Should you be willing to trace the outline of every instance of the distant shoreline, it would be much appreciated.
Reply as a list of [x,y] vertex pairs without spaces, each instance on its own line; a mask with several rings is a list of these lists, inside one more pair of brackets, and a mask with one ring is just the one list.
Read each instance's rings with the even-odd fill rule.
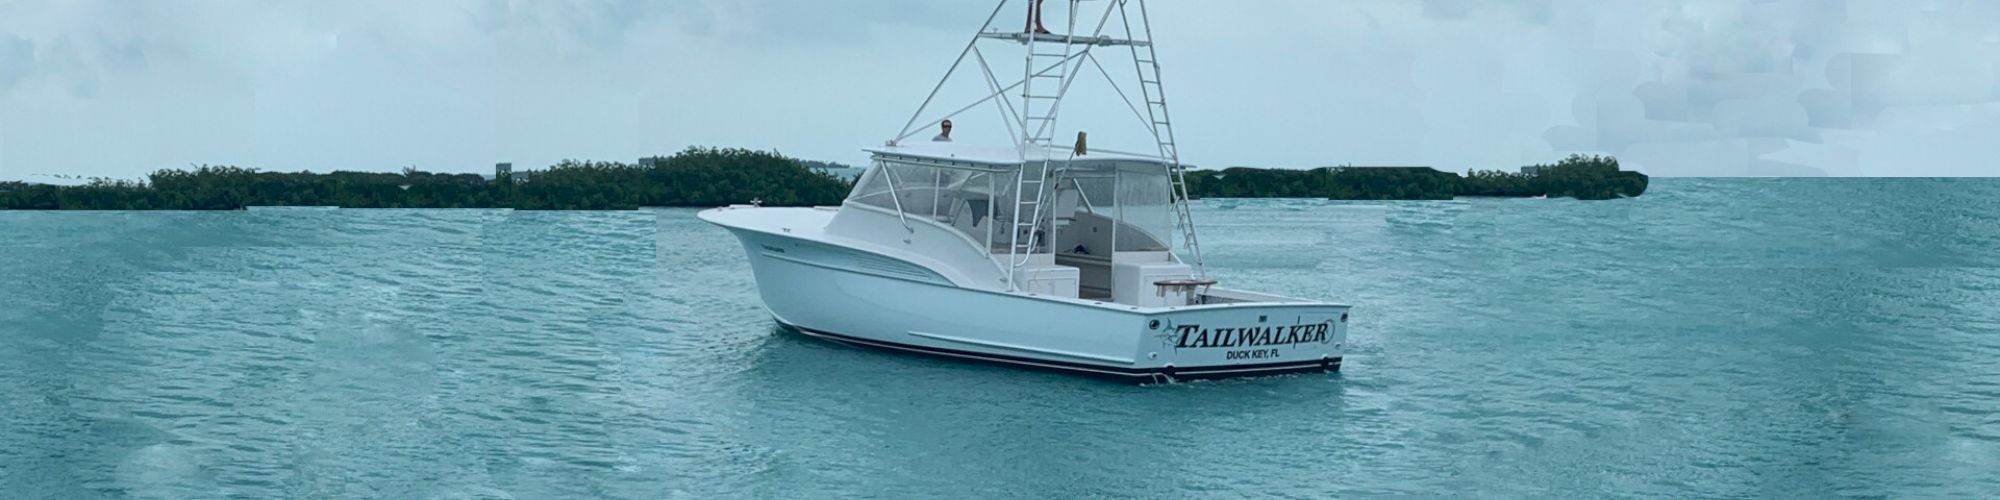
[[[511,166],[498,166],[492,179],[478,174],[439,174],[409,168],[400,173],[349,172],[268,172],[232,166],[203,166],[190,170],[159,170],[142,181],[95,179],[81,186],[0,182],[0,210],[244,210],[250,207],[427,208],[504,208],[520,210],[632,210],[644,207],[713,207],[747,202],[775,206],[838,206],[847,196],[854,181],[828,172],[830,164],[789,158],[776,153],[739,149],[691,148],[671,156],[644,158],[637,163],[566,161],[542,170],[511,171]],[[1526,167],[1523,173],[1471,170],[1464,176],[1424,167],[1333,167],[1305,170],[1244,168],[1187,171],[1188,194],[1193,198],[1285,198],[1351,200],[1447,200],[1459,197],[1569,197],[1588,201],[1640,196],[1649,184],[1647,175],[1619,170],[1616,158],[1574,155],[1555,164]]]
[[70,186],[0,182],[0,210],[242,210],[252,207],[427,208],[505,208],[521,210],[631,210],[646,206],[679,207],[710,207],[755,201],[774,206],[836,205],[847,196],[852,181],[819,170],[804,161],[769,152],[739,149],[691,148],[671,156],[646,158],[637,163],[566,161],[542,170],[512,171],[510,167],[499,166],[491,180],[479,174],[443,174],[407,169],[400,173],[349,172],[268,172],[232,166],[203,166],[190,170],[160,170],[141,181],[97,180],[84,185]]
[[1620,170],[1616,159],[1608,156],[1573,155],[1554,164],[1527,166],[1520,172],[1486,171],[1472,170],[1463,176],[1426,167],[1328,167],[1306,170],[1235,167],[1221,170],[1200,170],[1188,172],[1189,193],[1194,198],[1313,198],[1339,200],[1447,200],[1462,196],[1521,198],[1540,196],[1586,200],[1606,200],[1643,195],[1649,183],[1649,177],[1641,173]]

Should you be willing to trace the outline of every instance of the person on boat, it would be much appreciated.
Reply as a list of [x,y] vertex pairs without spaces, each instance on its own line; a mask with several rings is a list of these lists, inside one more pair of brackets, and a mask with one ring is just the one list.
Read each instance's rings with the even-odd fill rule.
[[1050,32],[1043,27],[1041,14],[1042,10],[1041,5],[1044,0],[1029,0],[1027,3],[1029,7],[1028,20],[1028,25],[1023,31],[1033,34],[1050,34]]
[[941,132],[931,140],[935,142],[951,142],[952,140],[950,136],[953,125],[949,119],[941,121]]

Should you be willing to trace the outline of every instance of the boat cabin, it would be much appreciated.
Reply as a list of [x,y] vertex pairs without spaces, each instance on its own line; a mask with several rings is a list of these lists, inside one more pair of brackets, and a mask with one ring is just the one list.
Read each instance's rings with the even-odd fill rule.
[[1150,307],[1189,304],[1208,282],[1194,279],[1194,271],[1176,256],[1170,243],[1176,225],[1170,163],[1157,158],[1105,152],[1078,154],[1067,148],[1037,148],[1024,153],[1011,147],[995,148],[932,141],[870,149],[874,159],[826,230],[830,235],[871,242],[909,254],[896,256],[927,265],[967,287],[1032,293]]

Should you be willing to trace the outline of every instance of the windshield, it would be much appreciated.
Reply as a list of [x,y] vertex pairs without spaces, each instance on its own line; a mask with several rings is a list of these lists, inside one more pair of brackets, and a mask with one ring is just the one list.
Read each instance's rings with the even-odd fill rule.
[[[927,219],[964,234],[973,240],[990,247],[996,201],[995,190],[999,188],[996,175],[991,172],[878,160],[861,178],[849,198],[849,202],[903,213],[906,217]],[[1011,203],[1011,200],[997,200],[1001,203]],[[1011,187],[1011,176],[1007,184]]]

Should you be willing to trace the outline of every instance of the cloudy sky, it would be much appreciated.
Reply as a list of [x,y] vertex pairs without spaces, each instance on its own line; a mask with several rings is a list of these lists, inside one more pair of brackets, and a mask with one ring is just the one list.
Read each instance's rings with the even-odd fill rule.
[[[567,157],[622,161],[702,144],[777,150],[793,156],[861,164],[863,148],[893,137],[994,5],[980,0],[354,0],[339,2],[0,0],[0,179],[47,173],[131,178],[153,169],[203,163],[299,169],[488,171],[496,160],[538,167]],[[1625,0],[1238,1],[1154,0],[1151,9],[1185,159],[1203,166],[1429,165],[1448,170],[1513,167],[1578,152],[1615,153],[1630,168],[1666,176],[1819,175],[2000,175],[2000,1]],[[1090,130],[1093,146],[1118,141],[1136,119],[1090,68],[1066,111],[1063,128]],[[962,140],[1006,139],[995,109],[981,106],[958,119]],[[946,87],[948,109],[984,95],[983,76],[973,70]],[[1019,48],[986,45],[1001,74],[1018,76]],[[996,24],[1016,28],[1023,14],[1009,6]],[[1129,56],[1102,62],[1129,68]]]

